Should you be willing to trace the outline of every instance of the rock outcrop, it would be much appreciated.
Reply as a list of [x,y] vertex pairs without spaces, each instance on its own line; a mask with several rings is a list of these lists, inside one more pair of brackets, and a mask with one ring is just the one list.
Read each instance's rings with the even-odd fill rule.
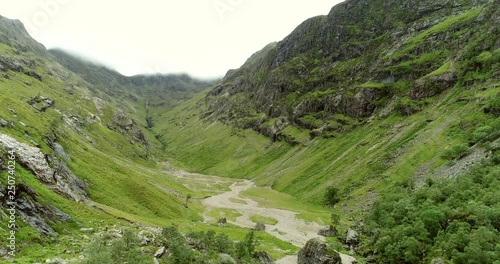
[[[484,35],[500,34],[496,24],[500,23],[495,1],[481,0],[473,1],[465,5],[443,0],[435,1],[428,0],[420,1],[347,0],[333,7],[327,16],[314,17],[305,21],[279,43],[272,43],[253,55],[238,69],[228,71],[223,80],[206,96],[204,117],[244,128],[250,128],[274,140],[286,140],[291,138],[279,128],[269,124],[276,120],[285,120],[286,125],[310,130],[312,137],[329,135],[324,131],[345,131],[358,123],[370,118],[394,99],[401,101],[411,98],[417,106],[402,104],[398,108],[403,115],[411,115],[419,110],[418,103],[429,97],[436,96],[460,83],[467,73],[455,70],[453,65],[461,62],[472,75],[485,66],[469,62],[483,51],[492,51],[498,48],[498,40],[494,37],[487,41],[480,41]],[[467,44],[475,45],[474,40],[482,43],[472,53]],[[331,122],[341,115],[344,124]]]
[[346,234],[346,244],[351,245],[356,245],[359,241],[359,235],[356,231],[352,229],[348,229],[347,233]]
[[260,231],[264,231],[266,228],[265,224],[261,222],[258,222],[254,228],[254,230]]
[[[43,183],[53,190],[74,200],[80,202],[86,201],[89,198],[85,190],[87,184],[73,174],[64,161],[54,156],[47,156],[38,148],[32,147],[25,143],[22,143],[11,137],[0,133],[0,146],[8,149],[12,149],[15,151],[18,163],[30,171]],[[53,167],[49,166],[49,162],[53,163]]]
[[[16,213],[29,225],[36,229],[41,234],[45,236],[52,235],[59,235],[49,224],[62,221],[69,221],[73,219],[69,215],[52,205],[45,205],[40,202],[38,198],[38,194],[32,189],[25,185],[21,184],[16,184],[16,192],[15,201]],[[7,196],[8,198],[6,187],[0,184],[0,193],[2,194],[0,202],[0,206],[6,208],[10,208],[10,204],[7,203]]]
[[332,237],[337,236],[338,232],[336,228],[334,226],[330,226],[328,227],[323,228],[318,232],[318,236],[319,235],[326,237]]
[[274,262],[272,258],[267,252],[261,251],[255,251],[253,255],[253,259],[255,259],[258,263],[263,264],[270,264],[274,263]]
[[55,100],[50,98],[48,98],[41,96],[36,96],[34,97],[33,97],[28,100],[28,104],[30,105],[34,108],[41,112],[45,112],[48,108],[53,107],[55,103]]
[[298,264],[341,264],[341,259],[339,254],[332,250],[328,249],[328,246],[319,239],[315,238],[308,241],[304,247],[299,251],[298,256]]

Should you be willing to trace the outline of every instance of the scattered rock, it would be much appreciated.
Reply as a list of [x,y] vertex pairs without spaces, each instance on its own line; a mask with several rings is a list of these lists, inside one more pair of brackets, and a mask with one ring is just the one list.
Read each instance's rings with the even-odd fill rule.
[[326,237],[332,237],[337,236],[338,232],[336,228],[334,226],[330,225],[329,227],[326,227],[322,229],[318,232],[318,236],[319,235]]
[[329,250],[326,244],[319,239],[315,238],[308,241],[304,247],[298,253],[298,264],[341,264],[341,259],[338,253],[332,250]]
[[55,258],[53,259],[48,259],[47,258],[46,263],[50,263],[65,264],[67,263],[67,261],[61,258]]
[[94,233],[94,229],[92,228],[81,228],[80,231],[86,233]]
[[349,255],[355,255],[356,252],[355,251],[354,247],[352,246],[350,246]]
[[445,264],[443,260],[439,258],[435,259],[433,259],[431,263],[432,264]]
[[160,264],[159,260],[157,258],[153,258],[153,263],[156,264]]
[[260,263],[263,264],[269,264],[274,263],[273,259],[272,258],[267,252],[261,251],[256,251],[258,252],[254,252],[253,257],[256,260]]
[[265,224],[261,222],[258,222],[254,228],[254,230],[260,231],[264,231],[266,228]]
[[155,258],[160,258],[165,254],[166,250],[165,246],[161,247],[156,251],[156,253],[154,255]]
[[49,108],[55,105],[55,100],[50,98],[48,98],[41,96],[36,96],[31,98],[30,98],[27,103],[39,111],[42,112],[46,111]]
[[0,257],[6,256],[8,254],[8,250],[1,246],[0,247]]
[[359,241],[359,235],[355,230],[351,229],[350,228],[347,232],[346,237],[346,244],[350,245],[354,245],[358,243]]
[[220,218],[217,222],[217,223],[222,224],[226,224],[227,223],[227,219],[225,218]]
[[14,124],[11,122],[9,122],[3,119],[0,119],[0,127],[14,127]]
[[231,256],[226,254],[221,254],[223,253],[219,254],[220,262],[222,264],[236,264],[236,263],[235,259]]
[[34,71],[28,71],[26,72],[25,73],[25,74],[36,79],[40,81],[42,81],[42,76],[37,73]]
[[138,234],[138,238],[140,242],[140,245],[143,246],[147,245],[147,244],[155,242],[155,234],[150,231],[146,230],[141,230]]

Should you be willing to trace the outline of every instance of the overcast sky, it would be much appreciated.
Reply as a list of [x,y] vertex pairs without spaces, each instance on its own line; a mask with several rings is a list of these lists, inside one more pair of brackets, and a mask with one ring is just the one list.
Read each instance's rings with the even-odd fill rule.
[[271,42],[281,40],[305,19],[318,15],[327,14],[334,5],[342,1],[336,0],[173,0],[6,0],[0,0],[0,15],[21,20],[34,38],[49,48],[58,47],[78,54],[108,66],[126,75],[146,73],[178,73],[183,72],[202,78],[222,77],[228,69],[237,68],[251,55]]

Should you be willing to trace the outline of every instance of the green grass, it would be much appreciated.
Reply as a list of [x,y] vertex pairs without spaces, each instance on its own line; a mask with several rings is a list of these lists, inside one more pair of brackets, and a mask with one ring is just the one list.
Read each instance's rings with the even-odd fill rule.
[[243,215],[241,213],[234,209],[222,208],[215,208],[217,209],[213,209],[208,212],[207,215],[211,217],[216,221],[222,218],[226,218],[231,221],[236,221],[236,218]]
[[[263,250],[267,252],[276,260],[281,258],[287,255],[295,254],[300,248],[299,248],[288,242],[280,240],[277,238],[267,233],[262,231],[256,232],[256,236],[261,244],[257,247],[257,250]],[[217,233],[221,232],[227,234],[229,238],[235,241],[239,241],[243,239],[250,230],[251,229],[240,228],[228,225],[221,227],[217,225],[213,225],[209,226],[205,224],[196,222],[189,222],[185,221],[177,224],[181,231],[185,232],[198,231],[204,231],[213,230],[217,232]]]
[[453,62],[449,61],[448,61],[439,68],[436,70],[430,73],[423,77],[429,77],[441,75],[445,73],[450,72],[455,70]]
[[234,203],[243,204],[247,204],[247,202],[245,200],[241,199],[233,198],[229,198],[230,201]]
[[[304,220],[312,222],[316,222],[320,224],[327,224],[330,218],[330,213],[324,208],[318,206],[314,206],[300,202],[299,200],[290,195],[278,192],[274,190],[263,188],[253,188],[243,192],[242,196],[246,198],[250,198],[258,202],[260,206],[266,207],[275,208],[294,211],[298,213],[297,217]],[[254,219],[251,220],[255,222]]]
[[382,83],[378,83],[370,81],[365,83],[364,83],[359,86],[361,88],[373,88],[380,89],[385,87],[386,85]]
[[469,23],[475,19],[481,12],[483,9],[482,7],[470,10],[458,15],[449,17],[444,20],[436,25],[409,39],[406,43],[404,48],[393,55],[394,58],[400,57],[402,55],[406,54],[414,49],[418,45],[424,42],[428,38],[434,34],[448,30],[451,27],[458,24],[464,24]]
[[[218,122],[205,123],[192,115],[198,113],[195,107],[198,100],[202,99],[202,95],[164,115],[165,126],[156,130],[171,147],[166,149],[177,164],[196,171],[230,177],[252,178],[262,188],[250,189],[243,193],[243,197],[250,197],[265,206],[297,211],[299,218],[328,225],[331,212],[336,211],[343,215],[341,222],[346,225],[351,222],[341,208],[330,209],[323,207],[323,198],[328,186],[336,186],[340,191],[341,200],[339,204],[346,204],[347,208],[356,208],[348,214],[359,220],[379,194],[388,192],[395,186],[407,185],[415,170],[424,164],[428,164],[430,171],[448,162],[440,157],[447,147],[463,142],[464,138],[447,136],[450,127],[460,121],[463,114],[472,113],[482,114],[481,108],[475,104],[457,104],[455,100],[465,93],[493,96],[495,93],[490,90],[482,91],[478,88],[466,91],[456,88],[442,94],[431,101],[421,103],[423,111],[408,117],[404,117],[394,114],[382,119],[375,118],[369,123],[363,124],[348,133],[336,133],[334,138],[323,138],[307,139],[303,145],[291,146],[282,142],[273,143],[252,131],[239,129],[235,131]],[[306,131],[289,127],[284,131],[291,135],[300,135]],[[453,67],[451,62],[443,65],[437,72],[447,71]]]
[[278,223],[278,220],[275,219],[271,217],[269,217],[258,215],[251,215],[250,218],[251,221],[255,223],[263,223],[267,225],[274,225]]

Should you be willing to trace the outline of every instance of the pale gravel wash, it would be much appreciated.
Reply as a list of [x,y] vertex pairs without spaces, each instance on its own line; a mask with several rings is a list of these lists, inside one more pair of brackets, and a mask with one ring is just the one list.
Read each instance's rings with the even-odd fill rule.
[[[298,247],[303,247],[309,239],[320,237],[316,234],[322,226],[314,222],[307,222],[295,216],[299,213],[291,211],[280,209],[263,207],[253,200],[249,198],[243,198],[239,196],[242,192],[257,186],[251,181],[247,180],[243,180],[232,184],[230,187],[231,190],[214,196],[203,199],[202,202],[207,208],[207,212],[213,209],[220,208],[225,208],[235,210],[243,214],[234,221],[227,220],[231,223],[246,228],[253,228],[256,224],[250,220],[250,216],[254,215],[258,215],[275,218],[278,222],[274,225],[266,225],[266,232],[276,237],[281,240],[289,242]],[[297,255],[290,255],[275,262],[278,264],[288,264],[297,263]],[[340,253],[343,264],[349,264],[354,263],[354,258],[350,256]],[[244,200],[247,204],[236,203],[232,202],[230,198]],[[218,219],[209,219],[205,216],[206,220],[211,221]]]

